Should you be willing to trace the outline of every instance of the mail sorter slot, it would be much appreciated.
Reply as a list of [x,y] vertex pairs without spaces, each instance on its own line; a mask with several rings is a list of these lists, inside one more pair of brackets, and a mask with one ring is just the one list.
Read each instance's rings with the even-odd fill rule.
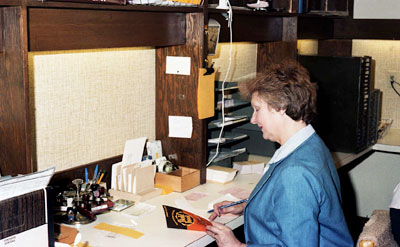
[[28,230],[46,224],[46,204],[44,192],[43,190],[39,190],[30,193],[4,200],[5,201],[0,201],[0,240]]

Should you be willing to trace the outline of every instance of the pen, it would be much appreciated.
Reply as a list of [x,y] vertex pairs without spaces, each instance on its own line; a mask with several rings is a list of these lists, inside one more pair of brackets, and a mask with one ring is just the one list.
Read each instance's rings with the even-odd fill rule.
[[[218,207],[221,208],[225,208],[233,206],[239,204],[246,202],[247,202],[248,199],[244,199],[242,200],[228,204]],[[214,212],[214,209],[210,210],[206,212],[210,213]]]
[[102,171],[100,177],[97,181],[97,184],[100,184],[101,181],[106,172],[107,171]]

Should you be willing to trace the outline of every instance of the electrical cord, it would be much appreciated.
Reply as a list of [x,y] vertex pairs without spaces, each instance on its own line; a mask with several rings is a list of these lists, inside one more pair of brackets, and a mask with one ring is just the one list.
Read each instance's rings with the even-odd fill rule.
[[395,91],[398,96],[400,96],[400,95],[399,91],[395,88],[394,84],[397,84],[400,88],[400,83],[395,81],[393,77],[394,76],[391,76],[390,81],[392,87],[394,91]]
[[230,38],[229,55],[229,59],[228,68],[221,86],[222,94],[222,100],[221,104],[222,108],[222,124],[217,143],[216,151],[214,155],[208,162],[205,167],[207,167],[212,163],[219,154],[219,148],[225,124],[225,93],[224,95],[225,84],[227,80],[228,76],[230,72],[232,60],[232,24],[233,16],[232,7],[229,1],[230,0],[225,0],[227,1],[228,11],[228,27],[230,31]]

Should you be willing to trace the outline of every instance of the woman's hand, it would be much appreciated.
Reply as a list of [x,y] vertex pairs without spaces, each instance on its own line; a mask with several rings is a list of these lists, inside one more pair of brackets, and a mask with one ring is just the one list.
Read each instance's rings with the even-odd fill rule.
[[212,222],[215,218],[222,216],[221,215],[230,213],[238,215],[243,213],[246,203],[243,203],[232,206],[225,208],[220,208],[221,206],[226,205],[232,203],[232,201],[222,201],[224,202],[217,203],[213,205],[214,212],[209,216],[209,218]]
[[230,228],[222,224],[216,222],[212,222],[213,226],[207,226],[206,229],[207,234],[214,238],[216,241],[219,247],[239,247],[246,246],[246,245],[240,242],[235,236]]

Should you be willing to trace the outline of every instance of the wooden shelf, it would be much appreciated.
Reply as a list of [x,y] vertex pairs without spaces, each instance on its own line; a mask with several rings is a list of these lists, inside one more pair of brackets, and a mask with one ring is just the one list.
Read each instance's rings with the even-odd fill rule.
[[350,17],[336,16],[303,15],[298,15],[298,31],[297,35],[299,39],[375,39],[396,40],[400,40],[400,30],[397,28],[400,24],[400,20],[386,19],[354,19]]
[[1,0],[0,6],[19,6],[45,8],[66,8],[73,9],[112,10],[138,11],[168,12],[178,12],[183,13],[198,12],[202,12],[203,10],[202,6],[194,7],[184,7],[166,6],[144,5],[133,5],[129,4],[125,5],[110,4],[104,3],[86,3],[64,2],[50,1],[28,0]]
[[[232,38],[232,42],[260,42],[283,41],[289,41],[296,40],[296,33],[297,19],[296,14],[279,12],[255,11],[241,7],[234,7],[233,12],[234,20],[232,24],[233,33]],[[208,8],[208,17],[217,21],[221,26],[219,41],[222,42],[230,42],[230,32],[226,18],[221,14],[226,13],[226,10],[222,10],[213,8]]]
[[76,49],[110,48],[117,47],[152,46],[162,46],[181,45],[185,43],[185,13],[148,12],[96,10],[79,9],[35,8],[28,8],[29,47],[29,51],[71,50]]

